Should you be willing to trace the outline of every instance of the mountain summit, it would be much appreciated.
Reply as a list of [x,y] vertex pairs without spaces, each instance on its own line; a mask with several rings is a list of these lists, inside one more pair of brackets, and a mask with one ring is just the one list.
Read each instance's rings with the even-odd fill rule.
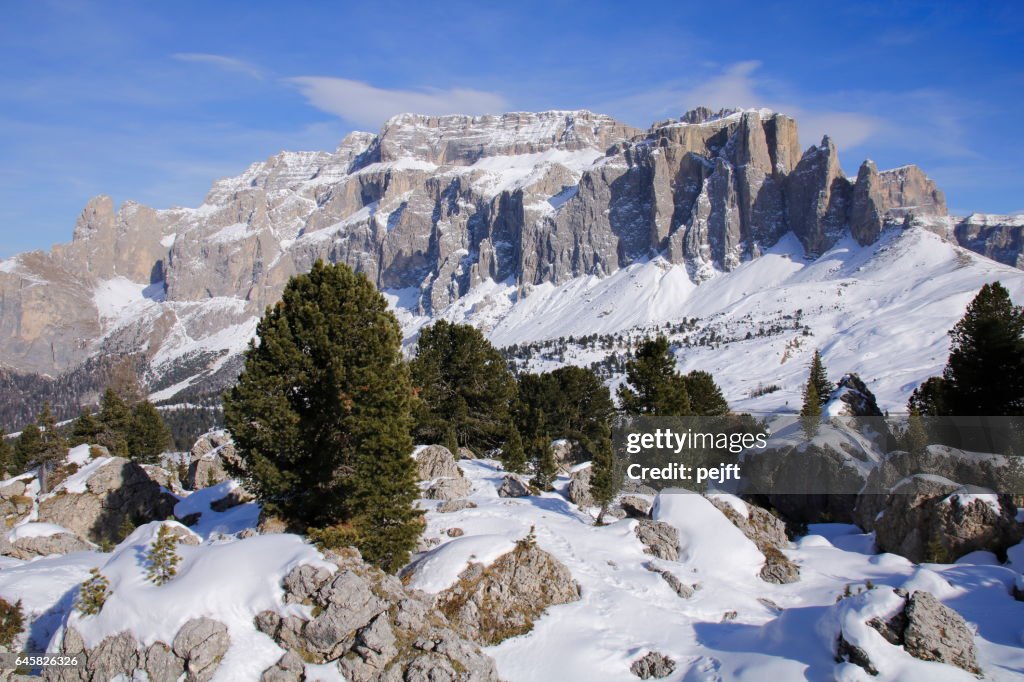
[[849,237],[862,246],[874,244],[886,228],[925,227],[943,238],[1016,266],[1023,265],[1020,222],[988,216],[950,219],[941,190],[915,165],[881,171],[865,160],[854,179],[844,175],[832,140],[801,151],[795,119],[768,110],[711,110],[701,108],[643,131],[586,110],[475,116],[398,115],[376,134],[353,132],[332,152],[283,152],[249,167],[241,175],[216,181],[200,207],[157,210],[129,201],[116,210],[110,197],[98,196],[85,205],[69,244],[0,261],[0,364],[19,372],[58,374],[110,353],[137,353],[152,385],[188,385],[188,377],[233,371],[229,362],[253,335],[257,316],[278,299],[289,276],[308,270],[317,259],[345,263],[364,273],[419,320],[408,333],[490,283],[514,286],[521,296],[541,285],[561,285],[582,277],[604,278],[653,257],[684,268],[690,284],[704,283],[763,255],[792,232],[807,258],[814,259]]

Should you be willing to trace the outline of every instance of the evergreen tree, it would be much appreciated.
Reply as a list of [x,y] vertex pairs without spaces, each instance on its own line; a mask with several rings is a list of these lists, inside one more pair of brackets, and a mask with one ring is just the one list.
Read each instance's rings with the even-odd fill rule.
[[415,461],[411,458],[410,415],[411,389],[407,367],[401,358],[401,329],[384,299],[367,278],[343,265],[326,265],[318,260],[310,273],[291,278],[279,303],[268,310],[257,327],[257,338],[246,352],[244,370],[237,383],[223,398],[225,420],[246,467],[245,482],[267,511],[300,528],[324,528],[342,523],[352,528],[363,556],[389,571],[404,565],[422,527],[420,513],[413,507],[418,494]]
[[550,439],[567,439],[577,441],[589,455],[595,445],[609,439],[611,434],[611,421],[615,411],[609,390],[592,370],[574,366],[566,366],[544,374],[524,374],[519,377],[519,398],[516,412],[518,429],[530,440],[542,435]]
[[552,484],[557,475],[557,467],[550,439],[544,438],[539,441],[534,443],[534,449],[537,454],[537,458],[535,462],[534,475],[532,481],[533,485],[542,491],[548,491],[552,489]]
[[69,436],[69,446],[73,447],[84,444],[94,444],[98,443],[99,438],[103,431],[103,426],[93,413],[87,409],[83,409],[78,418],[74,419]]
[[654,339],[647,339],[638,346],[634,355],[626,364],[626,383],[620,386],[618,392],[621,407],[625,413],[633,415],[668,416],[687,416],[692,414],[685,378],[676,371],[675,362],[666,337],[660,336]]
[[923,416],[939,416],[951,414],[948,410],[945,399],[947,391],[946,381],[941,377],[931,377],[913,391],[908,401],[908,410],[912,413],[916,412]]
[[160,455],[172,445],[171,433],[164,422],[159,411],[149,400],[144,400],[135,404],[132,410],[132,429],[126,436],[129,451],[133,460],[150,464],[158,463]]
[[818,425],[822,411],[822,407],[817,390],[817,386],[814,381],[809,381],[805,387],[803,397],[803,405],[800,413],[802,426],[807,439],[811,439],[817,432]]
[[38,462],[43,448],[42,433],[37,424],[30,422],[21,432],[17,439],[15,446],[15,458],[21,469],[23,470],[32,464]]
[[907,429],[904,435],[902,446],[906,451],[916,454],[922,454],[928,443],[928,434],[922,416],[916,409],[912,409],[909,416]]
[[97,439],[99,445],[106,447],[112,456],[128,457],[130,453],[128,446],[127,434],[132,430],[132,416],[130,407],[113,387],[106,389],[100,401],[99,421],[102,427]]
[[81,585],[76,606],[80,613],[87,616],[98,614],[102,609],[110,593],[109,581],[95,567],[90,570],[90,577]]
[[62,434],[58,431],[55,419],[51,411],[49,402],[45,402],[37,420],[40,434],[38,454],[36,460],[39,465],[40,475],[40,486],[43,493],[49,492],[49,475],[57,463],[64,459],[67,454],[67,444]]
[[22,471],[18,466],[15,454],[15,450],[10,441],[8,440],[4,431],[0,428],[0,478],[5,479]]
[[820,406],[824,406],[830,399],[834,386],[828,378],[819,350],[815,350],[810,365],[808,383],[813,383]]
[[715,382],[711,374],[700,370],[695,370],[684,376],[693,414],[700,416],[721,416],[729,413],[729,406],[721,390]]
[[943,376],[947,386],[944,397],[945,407],[949,414],[965,416],[1012,416],[1024,414],[1024,309],[1013,304],[1007,290],[998,282],[984,285],[968,307],[964,316],[949,333],[952,341],[950,354]]
[[502,450],[502,454],[501,458],[504,468],[508,471],[515,473],[521,473],[525,472],[527,460],[522,438],[517,428],[510,426],[509,431],[509,435]]
[[481,454],[501,446],[507,436],[513,402],[516,396],[516,383],[505,359],[477,328],[467,325],[455,324],[440,320],[420,332],[415,358],[410,363],[411,378],[420,399],[416,402],[414,436],[418,442],[439,442],[448,435],[449,429],[454,429],[458,443]]
[[161,525],[157,537],[146,554],[147,566],[147,579],[157,585],[162,585],[170,581],[177,574],[177,566],[180,561],[180,557],[177,553],[177,537],[170,532],[170,528],[166,525]]
[[591,497],[600,509],[597,519],[597,525],[603,524],[603,517],[619,490],[621,475],[609,440],[607,446],[603,445],[597,449],[593,456],[591,467],[590,490]]

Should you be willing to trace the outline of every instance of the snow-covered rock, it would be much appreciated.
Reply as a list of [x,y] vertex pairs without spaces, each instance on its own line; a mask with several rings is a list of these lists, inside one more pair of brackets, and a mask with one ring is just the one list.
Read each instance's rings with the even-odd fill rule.
[[[458,671],[464,672],[468,679],[497,680],[493,662],[473,643],[457,633],[421,594],[407,591],[398,580],[364,564],[353,549],[327,555],[337,568],[333,571],[307,565],[296,567],[284,578],[285,604],[312,605],[312,614],[281,615],[277,610],[262,611],[256,618],[257,627],[285,649],[311,663],[328,663],[348,680],[421,679],[459,679]],[[272,679],[291,679],[284,674],[293,667],[293,658],[286,653],[270,669]]]
[[580,587],[567,568],[556,559],[529,540],[523,540],[511,551],[499,557],[488,566],[472,562],[454,585],[438,594],[437,605],[458,631],[473,640],[485,645],[496,645],[508,638],[527,633],[532,629],[534,621],[550,606],[573,602],[580,598]]

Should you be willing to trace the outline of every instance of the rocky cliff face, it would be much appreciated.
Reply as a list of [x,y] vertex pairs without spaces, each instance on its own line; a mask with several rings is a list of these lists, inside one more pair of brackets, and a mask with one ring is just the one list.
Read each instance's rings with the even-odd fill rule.
[[[791,230],[811,256],[822,253],[849,231],[862,244],[872,243],[884,227],[916,220],[946,220],[943,195],[916,166],[880,172],[867,161],[853,180],[843,175],[835,146],[829,139],[801,153],[794,119],[764,110],[710,112],[704,108],[643,131],[586,111],[436,117],[401,115],[389,120],[378,134],[352,133],[332,152],[282,152],[234,177],[216,181],[201,207],[156,210],[129,202],[115,210],[110,197],[96,197],[82,211],[71,243],[0,262],[0,364],[26,372],[58,373],[103,353],[142,352],[155,380],[169,376],[168,363],[192,362],[212,374],[253,334],[255,317],[278,299],[289,276],[308,270],[316,259],[348,263],[385,290],[395,291],[423,314],[435,314],[488,280],[517,283],[521,288],[587,275],[604,276],[645,257],[661,253],[671,263],[685,263],[693,280],[700,281],[757,256]],[[1021,245],[1019,226],[974,222],[945,230],[974,249],[1008,262]]]

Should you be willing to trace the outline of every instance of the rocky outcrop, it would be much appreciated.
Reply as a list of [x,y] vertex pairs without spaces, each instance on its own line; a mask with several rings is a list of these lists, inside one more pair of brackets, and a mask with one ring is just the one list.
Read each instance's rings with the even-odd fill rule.
[[929,474],[917,474],[901,481],[893,487],[871,524],[875,533],[875,543],[880,550],[899,554],[915,562],[925,561],[948,563],[974,550],[985,550],[1000,553],[1021,540],[1024,530],[1016,519],[1017,510],[1010,495],[998,495],[989,490],[964,486],[944,478]]
[[641,679],[659,679],[667,677],[674,672],[676,665],[675,661],[667,656],[658,652],[652,651],[632,663],[630,670],[633,674]]
[[587,509],[595,505],[590,491],[592,474],[592,466],[586,466],[575,470],[570,475],[570,480],[566,490],[566,494],[569,500],[578,506],[582,509]]
[[472,492],[472,486],[468,479],[460,476],[455,478],[441,478],[436,480],[424,493],[424,499],[450,501],[465,497]]
[[[910,655],[921,660],[952,665],[977,675],[982,672],[978,664],[972,631],[961,615],[943,604],[929,592],[919,590],[908,595],[903,589],[877,588],[884,593],[859,595],[853,599],[870,599],[878,603],[895,601],[895,608],[890,608],[888,617],[871,617],[865,623],[880,634],[889,645],[900,646]],[[872,660],[862,636],[846,623],[841,628],[837,641],[836,660],[847,660],[863,668],[871,675],[880,674],[879,662]]]
[[[857,373],[849,373],[840,378],[829,400],[830,404],[826,410],[826,414],[833,416],[845,416],[863,418],[881,418],[883,414],[877,403],[876,398]],[[877,422],[881,426],[885,427],[881,422]]]
[[225,431],[212,431],[200,437],[190,450],[190,459],[185,484],[189,489],[194,490],[218,484],[230,478],[233,472],[241,472],[244,467],[241,458],[237,453],[230,435]]
[[774,584],[788,584],[798,581],[800,577],[800,568],[783,553],[782,549],[790,546],[786,531],[785,523],[781,519],[762,508],[752,504],[745,504],[747,515],[740,514],[728,503],[711,496],[710,501],[717,508],[756,545],[765,557],[765,562],[759,573],[761,579]]
[[973,214],[956,222],[952,229],[952,237],[963,247],[1003,263],[1019,268],[1024,268],[1024,216],[1018,215],[1004,216],[980,214]]
[[[743,493],[760,497],[789,522],[810,523],[825,521],[851,522],[858,495],[880,455],[878,451],[866,449],[861,437],[854,438],[850,431],[857,429],[857,424],[821,424],[818,433],[836,435],[837,439],[806,442],[801,432],[796,432],[797,423],[790,427],[796,440],[776,442],[770,440],[767,448],[743,457]],[[841,450],[832,444],[839,438],[842,443]]]
[[627,518],[649,518],[653,505],[650,499],[634,495],[626,495],[619,499],[617,504]]
[[443,502],[436,510],[440,513],[450,513],[467,509],[476,508],[477,504],[469,500],[461,499],[456,499]]
[[415,455],[419,477],[423,481],[430,482],[423,495],[424,499],[449,501],[464,497],[472,493],[472,485],[465,477],[454,456],[448,448],[438,445],[431,445],[418,449]]
[[500,497],[522,497],[529,496],[531,492],[529,483],[523,477],[513,474],[506,474],[503,478],[501,486],[497,489]]
[[488,567],[474,562],[460,575],[457,583],[437,595],[436,604],[458,632],[482,645],[495,645],[508,638],[524,634],[532,629],[534,621],[550,606],[573,602],[580,598],[580,588],[567,568],[551,555],[539,548],[531,538],[519,542],[513,551],[501,556]]
[[31,497],[27,494],[28,490],[26,481],[18,479],[9,482],[0,489],[0,519],[5,527],[10,527],[26,519],[31,511],[33,505]]
[[494,664],[475,644],[462,635],[432,606],[423,594],[406,591],[399,580],[365,564],[354,550],[346,550],[327,557],[339,566],[336,573],[310,566],[298,566],[284,579],[285,603],[312,605],[313,617],[282,616],[272,611],[261,612],[256,619],[258,629],[273,638],[287,653],[263,675],[263,680],[302,680],[302,661],[317,663],[334,663],[345,679],[354,682],[400,679],[410,680],[459,679],[497,680]]
[[953,560],[971,551],[983,549],[999,553],[1019,540],[1024,530],[1016,520],[1016,506],[1010,496],[993,492],[1012,488],[1018,474],[1012,459],[997,455],[968,452],[945,446],[931,445],[918,452],[895,451],[888,454],[870,474],[856,504],[853,520],[866,531],[876,532],[876,543],[880,549],[900,554],[915,561]]
[[694,592],[700,586],[691,586],[684,583],[675,575],[672,572],[665,569],[660,569],[648,563],[645,567],[650,571],[659,574],[667,584],[680,598],[687,599],[693,596]]
[[20,537],[9,543],[5,537],[0,537],[0,554],[24,560],[53,555],[61,555],[79,551],[94,551],[95,546],[72,533],[56,533],[51,535],[31,537]]
[[634,531],[637,537],[644,546],[644,552],[653,556],[670,561],[679,561],[679,540],[678,533],[674,526],[665,522],[648,519],[639,519]]
[[63,635],[60,649],[61,653],[78,656],[84,659],[84,665],[76,668],[44,668],[44,679],[56,682],[89,681],[120,679],[175,680],[185,674],[190,681],[209,682],[231,643],[227,628],[223,623],[204,617],[189,620],[179,629],[171,644],[158,641],[147,647],[143,646],[127,631],[106,638],[93,648],[88,650],[82,638],[74,628],[69,628]]
[[462,472],[457,463],[455,456],[446,447],[439,445],[429,445],[418,450],[415,456],[420,480],[429,481],[440,478],[456,478],[462,476]]
[[38,520],[64,527],[81,537],[96,542],[119,540],[125,521],[136,524],[165,519],[172,515],[177,499],[157,481],[164,476],[171,478],[168,473],[155,467],[151,470],[124,458],[112,457],[103,462],[88,476],[81,488],[70,489],[63,483],[51,493],[41,498],[38,503]]

